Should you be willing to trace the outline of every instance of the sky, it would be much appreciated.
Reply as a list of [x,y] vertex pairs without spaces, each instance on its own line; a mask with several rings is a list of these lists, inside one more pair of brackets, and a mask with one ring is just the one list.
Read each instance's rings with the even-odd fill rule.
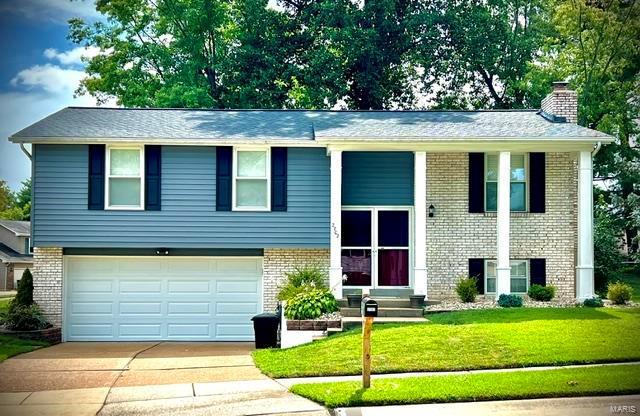
[[83,76],[82,55],[91,56],[96,52],[79,47],[66,39],[69,18],[80,17],[87,20],[95,20],[98,16],[92,0],[0,0],[0,179],[6,180],[12,189],[17,190],[21,182],[30,177],[30,161],[17,144],[10,143],[7,139],[10,135],[48,115],[70,105],[95,106],[95,99],[89,96],[74,97],[74,92]]

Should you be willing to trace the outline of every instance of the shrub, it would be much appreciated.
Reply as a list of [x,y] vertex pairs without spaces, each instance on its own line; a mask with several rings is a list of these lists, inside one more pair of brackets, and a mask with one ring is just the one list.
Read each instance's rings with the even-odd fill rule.
[[288,301],[285,307],[285,316],[289,319],[303,320],[306,319],[315,319],[326,313],[336,312],[339,308],[335,298],[328,289],[314,289],[304,293],[300,293]]
[[523,304],[523,300],[520,296],[512,294],[501,294],[498,299],[498,305],[505,308],[512,307],[521,307]]
[[624,304],[630,300],[632,295],[633,290],[631,286],[626,283],[622,282],[616,282],[614,283],[609,283],[607,293],[607,298],[615,304],[620,305]]
[[13,299],[9,308],[20,306],[31,306],[33,303],[33,278],[31,273],[28,267],[23,273],[18,285],[17,293],[14,299]]
[[597,297],[592,297],[594,298],[585,299],[583,303],[583,306],[588,307],[603,307],[604,305],[603,301],[601,298]]
[[327,289],[326,282],[327,278],[326,274],[319,266],[313,265],[308,265],[301,267],[296,267],[292,272],[286,273],[286,281],[283,286],[280,287],[277,297],[278,300],[289,300],[301,293],[309,292],[311,290],[315,288]]
[[531,285],[528,291],[528,295],[531,299],[539,301],[550,301],[555,296],[556,290],[555,286],[549,285],[551,286],[544,286],[536,284]]
[[21,331],[25,331],[43,329],[50,327],[50,325],[46,320],[42,314],[39,307],[35,304],[29,305],[31,306],[17,305],[13,306],[2,318],[2,322],[7,329]]
[[461,301],[467,303],[474,302],[477,295],[478,295],[477,284],[477,278],[471,277],[461,277],[456,286],[456,291]]

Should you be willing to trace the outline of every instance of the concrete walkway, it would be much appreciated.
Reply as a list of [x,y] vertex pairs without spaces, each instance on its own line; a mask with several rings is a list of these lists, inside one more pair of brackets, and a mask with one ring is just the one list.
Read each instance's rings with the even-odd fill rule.
[[549,416],[602,416],[618,414],[637,414],[640,410],[640,395],[630,395],[628,396],[614,396],[546,399],[516,400],[510,401],[472,402],[459,403],[371,407],[353,408],[342,408],[334,410],[337,416],[385,416],[392,415],[415,416],[435,415],[442,416],[536,416],[540,415]]
[[159,343],[65,343],[17,356],[0,364],[0,415],[145,415],[182,414],[197,415],[220,414],[236,415],[271,414],[288,414],[294,412],[307,412],[315,416],[326,415],[326,410],[313,402],[294,395],[281,385],[265,376],[256,368],[250,355],[254,345],[247,343],[184,343],[163,342]]
[[[631,362],[607,363],[558,366],[523,367],[517,368],[493,369],[452,371],[430,372],[391,373],[389,374],[372,374],[372,380],[378,379],[434,376],[453,375],[484,373],[496,373],[520,371],[538,371],[579,368],[597,367],[619,365],[639,365],[640,361],[635,361]],[[289,389],[294,384],[324,383],[329,382],[354,381],[361,381],[362,375],[353,375],[351,376],[332,376],[314,377],[284,378],[276,379],[278,383]]]

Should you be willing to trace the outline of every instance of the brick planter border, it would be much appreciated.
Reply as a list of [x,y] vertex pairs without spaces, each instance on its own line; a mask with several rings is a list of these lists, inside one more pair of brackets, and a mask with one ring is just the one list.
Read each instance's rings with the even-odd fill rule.
[[9,330],[3,327],[0,327],[0,335],[4,335],[13,336],[22,339],[41,341],[45,341],[53,345],[61,342],[62,338],[61,331],[61,327],[53,327],[40,330],[26,331],[15,331]]
[[287,320],[287,329],[290,330],[317,331],[325,331],[329,328],[341,328],[341,320]]

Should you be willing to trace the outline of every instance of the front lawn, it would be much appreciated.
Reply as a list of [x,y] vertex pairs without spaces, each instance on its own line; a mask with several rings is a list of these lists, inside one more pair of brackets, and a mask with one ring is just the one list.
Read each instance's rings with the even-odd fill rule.
[[[0,335],[0,362],[1,362],[12,356],[31,351],[43,346],[49,345],[45,342],[23,340],[10,336],[4,336]],[[13,298],[4,298],[0,300],[0,314],[7,311],[9,303]]]
[[302,384],[294,385],[290,391],[332,408],[347,406],[370,406],[446,402],[479,401],[601,395],[616,395],[640,393],[640,365],[618,365],[614,366],[530,371],[520,371],[497,373],[483,373],[404,378],[394,378],[373,380],[370,389],[362,390],[360,382],[350,382]]
[[[386,325],[374,325],[372,339],[372,372],[377,373],[389,373],[423,371],[436,371],[539,366],[640,360],[640,349],[637,344],[640,334],[640,308],[626,309],[600,308],[521,308],[455,312],[429,315],[430,322],[422,324]],[[289,377],[360,374],[361,370],[361,335],[359,330],[354,330],[319,341],[289,349],[259,350],[253,353],[255,362],[262,371],[272,377]]]

